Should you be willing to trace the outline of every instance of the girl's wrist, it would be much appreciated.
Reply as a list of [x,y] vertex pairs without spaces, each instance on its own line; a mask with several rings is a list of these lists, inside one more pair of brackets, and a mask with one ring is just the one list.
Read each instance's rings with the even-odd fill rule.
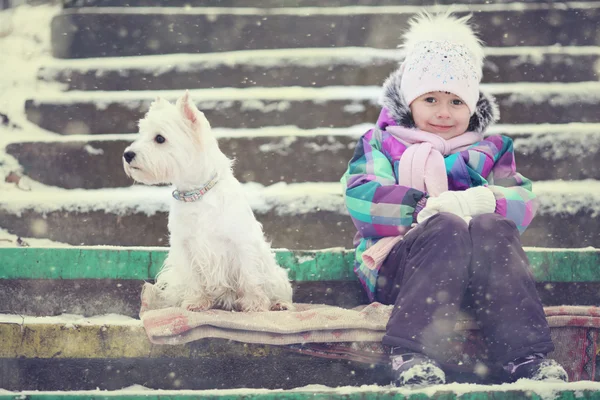
[[417,216],[422,209],[426,207],[427,201],[427,197],[424,195],[417,203],[414,210],[413,215],[413,223],[416,223],[417,221]]

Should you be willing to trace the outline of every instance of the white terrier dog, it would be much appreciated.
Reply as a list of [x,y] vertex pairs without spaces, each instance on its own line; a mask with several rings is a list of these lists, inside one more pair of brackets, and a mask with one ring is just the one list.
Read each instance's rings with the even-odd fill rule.
[[261,224],[257,221],[246,199],[241,185],[232,173],[232,162],[220,150],[216,139],[212,134],[209,122],[190,100],[187,91],[174,105],[158,97],[151,105],[149,111],[139,123],[140,136],[124,151],[123,162],[126,173],[136,181],[149,185],[170,183],[175,186],[169,214],[170,248],[168,256],[157,277],[156,286],[167,305],[183,307],[195,311],[219,308],[227,310],[258,311],[292,309],[292,289],[286,271],[276,264],[274,255],[264,237]]

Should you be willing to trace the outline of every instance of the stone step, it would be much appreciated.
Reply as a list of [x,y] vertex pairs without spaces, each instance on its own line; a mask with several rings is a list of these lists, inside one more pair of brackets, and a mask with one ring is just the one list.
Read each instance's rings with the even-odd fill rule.
[[[116,315],[86,319],[75,316],[33,317],[0,314],[0,329],[4,344],[0,349],[0,385],[7,390],[66,391],[94,390],[104,399],[117,397],[99,390],[117,390],[137,385],[144,386],[144,400],[148,399],[148,388],[172,390],[200,390],[213,389],[210,399],[218,399],[216,389],[243,389],[244,399],[257,398],[250,389],[295,389],[294,400],[302,397],[302,386],[310,385],[310,399],[332,399],[321,385],[333,387],[354,386],[345,390],[344,400],[364,399],[367,392],[360,393],[359,385],[389,385],[390,375],[383,362],[371,364],[304,355],[282,346],[241,343],[219,339],[205,339],[182,345],[154,345],[149,342],[140,321]],[[568,384],[544,383],[543,390],[546,394],[553,387],[564,390],[571,388],[580,395],[596,389],[596,397],[582,397],[595,400],[600,393],[600,383],[590,381],[599,378],[594,376],[587,380]],[[494,378],[480,379],[473,373],[457,373],[448,369],[447,377],[449,381],[492,383]],[[445,394],[438,399],[463,399],[472,397],[450,397],[449,390],[462,390],[460,385],[452,384],[448,386],[427,388],[428,393]],[[401,391],[387,387],[366,386],[372,390],[385,390],[386,399],[396,399],[400,393],[410,394],[412,399],[419,394],[417,390]],[[529,383],[514,384],[516,389],[527,390],[528,396],[507,398],[541,399],[533,395],[541,386],[533,386]],[[512,385],[479,387],[486,390],[510,391]],[[266,399],[287,398],[282,391]],[[567,340],[554,333],[561,328],[555,328],[553,332],[554,340]],[[477,386],[470,385],[461,391],[477,391]],[[41,392],[24,398],[44,398]],[[87,399],[96,399],[91,394],[79,392]],[[63,392],[58,398],[69,399],[69,394]],[[1,392],[0,399],[8,399],[7,393]],[[164,399],[167,394],[161,391],[159,399]],[[184,397],[190,400],[204,397]],[[558,399],[555,392],[552,397],[541,397]],[[23,398],[12,395],[11,400]],[[563,356],[562,362],[570,361]],[[233,399],[231,394],[224,399]],[[564,397],[571,400],[579,397]],[[480,395],[472,400],[482,399]]]
[[[18,248],[0,248],[0,303],[4,312],[40,316],[65,313],[86,315],[117,314],[135,317],[139,314],[141,288],[145,281],[153,281],[167,254],[167,248],[112,247],[102,246],[94,248],[85,247],[47,248],[24,247]],[[322,251],[292,251],[281,249],[274,250],[278,263],[289,271],[288,276],[293,282],[294,302],[327,304],[347,307],[369,303],[353,273],[353,254],[347,250],[336,248]],[[531,250],[537,266],[537,276],[551,283],[552,292],[559,293],[563,286],[578,287],[579,298],[588,289],[595,286],[593,274],[585,272],[587,264],[596,264],[593,252],[573,250],[554,252]],[[44,293],[44,301],[40,303],[32,293]],[[564,305],[570,295],[566,291],[562,297]]]
[[89,319],[64,316],[40,318],[0,315],[0,330],[3,339],[0,354],[0,387],[10,390],[115,390],[137,384],[152,388],[160,389],[291,388],[313,384],[336,386],[355,385],[363,383],[387,384],[384,368],[343,361],[335,361],[298,354],[277,346],[249,344],[217,339],[209,339],[178,346],[151,345],[139,320],[117,316],[109,316]]
[[[153,280],[167,254],[167,248],[102,247],[74,247],[56,248],[14,247],[0,248],[0,302],[3,312],[34,316],[43,316],[63,314],[79,314],[87,316],[114,314],[137,317],[140,305],[140,291],[144,282]],[[353,272],[354,251],[335,248],[316,251],[292,251],[280,249],[274,249],[278,263],[289,271],[288,275],[293,282],[294,302],[326,304],[349,308],[369,303]],[[550,249],[529,247],[524,249],[528,256],[541,300],[545,306],[569,305],[596,305],[600,288],[600,251],[595,249]],[[38,297],[40,293],[44,293],[44,301],[40,302]]]
[[[303,129],[311,129],[325,127],[346,127],[376,121],[381,108],[376,102],[382,90],[380,86],[355,86],[357,87],[294,88],[200,89],[189,91],[192,97],[214,127],[235,128],[261,128],[269,126],[296,126]],[[74,92],[40,95],[26,102],[26,113],[29,120],[45,129],[63,134],[135,133],[138,121],[158,94],[171,101],[182,95],[182,91],[137,91],[133,92]],[[567,84],[553,83],[488,84],[483,87],[496,96],[502,117],[502,122],[506,124],[592,122],[600,122],[597,106],[600,100],[600,82],[580,82]]]
[[[58,242],[79,245],[167,246],[167,212],[171,189],[163,187],[136,187],[92,190],[36,189],[30,191],[7,191],[0,199],[0,215],[1,227],[10,233],[22,237],[45,238]],[[333,247],[350,248],[355,229],[343,204],[340,183],[303,183],[286,185],[282,183],[266,187],[256,184],[245,184],[249,202],[274,247],[296,249],[319,249]],[[536,218],[522,237],[525,246],[576,248],[591,246],[600,247],[600,235],[597,228],[597,216],[600,209],[600,185],[598,181],[586,180],[573,182],[555,181],[537,182],[533,189],[540,198],[540,208]]]
[[455,384],[432,389],[409,391],[384,387],[370,386],[363,388],[355,388],[339,387],[335,388],[321,387],[309,387],[285,391],[274,391],[257,389],[233,390],[190,391],[170,390],[153,391],[142,387],[133,387],[120,391],[111,391],[104,393],[93,391],[81,393],[60,392],[16,391],[4,395],[0,394],[0,400],[13,400],[17,398],[34,398],[38,400],[54,400],[58,397],[65,400],[104,400],[108,398],[116,400],[161,400],[165,397],[174,400],[244,400],[250,398],[254,400],[270,400],[274,398],[281,400],[309,400],[313,399],[346,400],[357,398],[368,400],[387,400],[392,399],[403,400],[415,397],[423,400],[436,399],[454,400],[459,398],[463,400],[509,400],[523,398],[534,400],[546,399],[548,389],[551,391],[554,400],[595,399],[600,395],[598,383],[583,382],[576,384],[567,384],[551,383],[546,390],[534,389],[524,386],[532,384],[513,384],[501,387],[494,387],[476,386],[465,384]]
[[[359,7],[274,8],[270,9],[246,8],[126,8],[88,8],[66,9],[52,20],[51,33],[54,58],[68,58],[106,57],[182,53],[207,53],[240,50],[359,46],[363,47],[396,48],[409,18],[422,9],[411,6],[371,6]],[[458,14],[474,12],[473,21],[479,28],[483,40],[489,47],[510,46],[545,46],[557,44],[569,46],[598,46],[600,39],[595,34],[600,14],[600,5],[596,3],[570,3],[569,8],[557,7],[552,2],[523,4],[519,3],[495,4],[458,5],[454,8]],[[436,10],[445,10],[447,6],[438,6]]]
[[[41,67],[37,78],[43,81],[61,83],[63,90],[100,90],[104,91],[189,89],[223,87],[277,87],[300,86],[315,87],[332,86],[381,85],[388,75],[395,70],[403,56],[402,51],[354,47],[329,49],[262,50],[204,54],[188,54],[68,60],[57,60]],[[600,62],[600,47],[569,47],[552,46],[538,47],[488,48],[482,81],[492,83],[529,82],[574,82],[598,80],[598,66]]]
[[[345,129],[328,129],[302,130],[294,128],[267,128],[252,130],[237,130],[215,129],[222,151],[236,160],[234,169],[241,182],[255,182],[265,185],[281,182],[295,183],[312,181],[316,178],[328,182],[339,180],[352,156],[357,140],[370,126],[358,126]],[[58,137],[53,136],[47,140],[14,142],[6,146],[5,152],[16,159],[23,169],[23,174],[34,180],[47,185],[70,189],[78,188],[93,189],[131,186],[132,180],[124,173],[121,160],[123,151],[136,136],[128,134],[114,135],[97,135]],[[600,179],[600,170],[596,168],[600,144],[600,124],[495,125],[489,130],[489,134],[506,134],[513,138],[515,148],[518,171],[534,181],[561,179],[567,180]]]
[[[258,7],[262,8],[279,7],[313,7],[386,6],[395,6],[399,3],[395,0],[137,0],[133,1],[111,0],[63,0],[63,7],[68,8],[91,7],[233,7],[237,8],[242,7]],[[475,5],[484,4],[496,4],[511,3],[515,0],[406,0],[401,3],[407,5],[425,6],[436,5],[467,4]],[[524,0],[523,3],[549,3],[549,0]],[[598,0],[584,0],[578,2],[592,2]]]

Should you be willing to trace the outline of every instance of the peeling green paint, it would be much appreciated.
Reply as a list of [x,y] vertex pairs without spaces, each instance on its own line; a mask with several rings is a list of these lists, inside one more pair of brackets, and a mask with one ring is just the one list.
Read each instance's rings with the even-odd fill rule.
[[[116,248],[112,247],[80,248],[0,248],[0,279],[120,279],[143,280],[153,279],[167,255],[167,249],[155,248]],[[536,281],[559,282],[593,282],[600,281],[600,250],[556,249],[544,249],[528,248],[527,252]],[[280,265],[289,270],[290,279],[300,282],[305,281],[356,280],[353,270],[353,254],[351,250],[330,249],[319,251],[303,251],[275,250],[276,258]]]
[[0,326],[0,337],[2,341],[0,348],[0,358],[80,359],[149,358],[176,358],[247,357],[264,358],[272,355],[277,356],[286,351],[279,347],[257,344],[248,344],[219,339],[209,339],[181,345],[156,345],[149,342],[143,326],[103,325],[77,325],[60,323],[48,324],[25,324],[3,323]]

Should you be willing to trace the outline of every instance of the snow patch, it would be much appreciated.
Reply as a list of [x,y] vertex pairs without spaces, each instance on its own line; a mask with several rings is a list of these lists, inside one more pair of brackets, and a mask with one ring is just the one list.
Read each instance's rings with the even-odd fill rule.
[[[267,17],[271,15],[294,15],[304,17],[324,15],[366,15],[381,14],[385,15],[400,14],[414,14],[426,10],[433,12],[439,12],[449,10],[456,12],[483,12],[516,11],[560,9],[561,4],[529,3],[514,2],[510,3],[477,4],[471,5],[463,4],[424,6],[355,6],[333,7],[290,7],[268,8],[244,7],[118,7],[104,7],[68,9],[64,13],[111,14],[152,14],[175,15],[205,15],[209,21],[213,21],[221,15],[250,15]],[[568,2],[569,9],[593,9],[600,8],[598,4],[582,2]],[[562,5],[563,10],[568,5]]]
[[267,153],[276,153],[282,155],[289,155],[292,150],[290,147],[293,143],[297,141],[297,137],[293,136],[288,136],[280,139],[279,141],[275,142],[266,143],[259,146],[259,151]]
[[[64,71],[83,73],[96,70],[96,76],[100,77],[108,70],[114,70],[123,76],[128,76],[130,70],[153,72],[156,76],[170,72],[185,72],[224,67],[231,68],[240,65],[256,67],[272,68],[290,65],[308,67],[328,67],[332,65],[347,64],[358,66],[369,66],[391,61],[400,62],[404,57],[404,51],[400,49],[381,49],[365,47],[338,47],[334,48],[284,49],[246,50],[204,54],[184,53],[160,55],[74,59],[53,59],[44,65],[38,76],[45,80],[51,80]],[[534,60],[543,60],[546,55],[600,55],[600,46],[566,46],[554,45],[546,46],[489,47],[485,49],[486,56],[518,56],[520,62],[530,62]]]
[[28,238],[27,237],[23,238],[16,236],[1,228],[0,229],[0,248],[15,247],[33,247],[54,248],[73,247],[70,245],[65,243],[57,242],[48,239]]
[[[277,107],[287,107],[285,101],[311,101],[318,103],[337,100],[350,102],[369,101],[376,104],[382,90],[381,86],[349,86],[331,86],[320,88],[294,86],[286,87],[273,87],[190,89],[190,94],[201,110],[222,107],[221,103],[229,101],[240,101],[250,109],[262,109],[266,106],[260,105],[255,101],[283,101],[283,106],[277,105]],[[589,82],[561,83],[550,82],[481,84],[482,89],[491,94],[510,94],[512,101],[542,102],[547,99],[567,104],[582,99],[588,102],[600,99],[600,82],[591,81]],[[183,90],[149,90],[145,91],[72,91],[64,93],[41,93],[35,96],[35,104],[47,103],[58,104],[93,103],[103,107],[111,103],[121,103],[133,108],[145,106],[159,96],[170,101],[174,101],[183,94]]]
[[526,247],[528,246],[522,248],[527,251],[538,252],[565,252],[563,251],[572,252],[593,252],[600,253],[600,249],[595,248],[591,246],[580,248],[553,248],[531,247]]
[[388,395],[398,394],[402,397],[419,397],[419,394],[432,397],[452,393],[458,397],[465,394],[479,392],[483,393],[492,391],[497,392],[520,391],[530,395],[535,393],[545,400],[554,400],[560,392],[569,391],[581,392],[586,391],[600,391],[600,382],[583,381],[568,383],[560,382],[537,382],[524,380],[512,384],[490,385],[484,385],[457,383],[446,384],[417,389],[397,388],[389,386],[366,385],[358,386],[330,387],[322,385],[309,385],[288,390],[276,389],[251,389],[247,388],[237,389],[205,390],[156,390],[137,385],[116,391],[97,390],[77,391],[32,391],[8,392],[25,396],[32,396],[57,395],[67,398],[71,396],[97,396],[110,397],[138,395],[143,396],[149,395],[166,397],[179,396],[209,397],[220,396],[249,396],[265,394],[271,394],[275,396],[286,393],[305,393],[319,398],[319,394],[356,395],[367,397],[369,393],[376,393]]
[[444,383],[446,380],[445,373],[437,366],[432,362],[423,362],[415,365],[409,368],[405,371],[401,373],[399,378],[401,382],[410,382],[412,381]]
[[87,144],[84,146],[84,150],[88,153],[92,155],[102,155],[104,154],[104,150],[102,149],[98,149],[93,147],[89,144]]
[[[7,191],[0,200],[0,205],[3,210],[20,216],[24,210],[31,210],[43,214],[58,210],[72,212],[102,211],[119,215],[129,215],[133,213],[143,213],[150,216],[160,212],[167,212],[171,198],[171,188],[163,187],[152,187],[137,185],[127,188],[110,188],[94,190],[78,189],[71,190],[49,187],[37,184],[40,189],[31,192]],[[253,210],[258,213],[265,213],[273,211],[278,215],[298,215],[320,211],[325,211],[343,214],[348,214],[343,200],[341,184],[334,182],[311,182],[290,184],[282,182],[267,186],[256,183],[245,183],[244,187],[248,201]],[[568,181],[555,180],[534,182],[534,191],[540,198],[539,214],[555,215],[559,213],[575,214],[582,211],[591,212],[594,218],[600,213],[600,181],[594,180]]]
[[306,256],[301,256],[297,257],[297,260],[298,264],[302,264],[306,262],[312,262],[315,258],[314,256],[304,255]]
[[0,324],[36,325],[43,324],[62,325],[68,328],[73,328],[79,326],[121,326],[142,327],[141,321],[124,315],[112,314],[100,315],[88,317],[72,314],[63,314],[55,316],[50,316],[38,317],[22,315],[8,314],[0,314]]
[[583,133],[575,135],[569,132],[554,134],[542,134],[516,138],[514,140],[514,147],[525,154],[539,153],[544,159],[553,160],[564,159],[570,157],[580,157],[584,155],[590,155],[597,154],[600,150],[600,138],[597,132],[593,132]]
[[[282,112],[287,110],[291,107],[291,103],[288,101],[283,101],[270,103],[266,103],[262,101],[258,100],[248,100],[241,103],[241,111],[260,111],[264,113],[277,112]],[[200,102],[200,107],[202,107],[203,102]]]
[[163,187],[135,186],[130,188],[108,188],[96,190],[77,189],[69,190],[47,187],[43,190],[38,190],[33,193],[29,192],[9,191],[0,200],[0,204],[3,204],[5,210],[20,216],[23,211],[28,209],[41,214],[59,210],[63,210],[71,212],[82,212],[101,211],[123,215],[134,213],[141,213],[151,216],[159,212],[168,212],[168,201],[171,190]]
[[571,215],[586,211],[591,213],[591,218],[596,218],[600,213],[600,181],[594,180],[565,181],[561,180],[554,180],[552,181],[542,181],[534,182],[533,186],[533,190],[539,198],[540,202],[538,214],[555,215],[561,213],[565,213]]
[[[283,102],[284,106],[277,107],[286,107],[285,101],[308,101],[321,102],[335,100],[376,100],[381,92],[381,86],[331,86],[323,88],[317,88],[294,86],[287,87],[272,87],[230,88],[193,89],[189,90],[190,95],[200,109],[218,109],[224,102],[228,108],[232,104],[227,102],[239,101],[249,109],[261,109],[265,106],[256,102],[277,101]],[[35,104],[48,103],[60,104],[89,103],[99,104],[105,106],[111,103],[122,103],[129,107],[135,108],[147,105],[159,96],[172,102],[184,94],[184,90],[149,90],[145,91],[71,91],[64,93],[41,93],[34,98]]]
[[[374,127],[374,123],[365,123],[352,126],[336,128],[324,127],[309,129],[302,129],[292,125],[272,126],[257,128],[215,128],[211,131],[218,138],[284,137],[288,136],[301,137],[336,136],[345,136],[357,139],[368,130]],[[486,133],[486,136],[500,134],[512,136],[531,135],[546,135],[555,134],[561,137],[571,136],[575,139],[581,136],[590,137],[600,132],[600,123],[568,123],[564,124],[493,124]],[[20,132],[1,139],[3,144],[27,142],[82,142],[122,140],[127,141],[132,141],[136,139],[135,133],[120,133],[96,135],[61,135],[40,130],[31,132]]]
[[381,49],[357,47],[340,47],[334,48],[243,50],[218,53],[194,54],[185,53],[162,55],[77,59],[55,59],[44,66],[41,77],[47,80],[52,79],[62,71],[69,70],[84,73],[95,69],[99,75],[105,70],[116,70],[121,71],[125,74],[131,69],[147,72],[153,72],[158,75],[168,72],[185,72],[222,67],[234,67],[240,65],[256,67],[275,67],[289,65],[311,67],[330,66],[341,62],[365,66],[386,60],[400,61],[404,56],[402,50],[396,49]]
[[260,213],[266,213],[274,210],[277,215],[296,215],[320,211],[327,211],[346,214],[347,213],[341,197],[341,184],[325,182],[298,183],[292,184],[281,182],[266,187],[257,183],[247,183],[244,185],[246,189],[249,202],[254,211]]
[[589,134],[598,134],[600,131],[600,123],[588,123],[572,122],[574,123],[558,124],[498,124],[492,125],[485,134],[490,135],[502,134],[509,135],[536,135],[559,134],[565,134],[569,133],[574,136],[577,136]]
[[[354,148],[355,143],[351,143],[347,145],[340,143],[339,141],[329,140],[329,143],[323,144],[318,144],[313,142],[305,143],[304,147],[311,150],[313,152],[330,152],[335,153],[339,151],[339,150],[343,150],[347,148]],[[334,139],[331,136],[327,139]]]
[[[36,73],[38,68],[51,60],[50,35],[50,20],[61,11],[60,5],[40,5],[36,6],[23,5],[6,10],[0,11],[0,17],[6,23],[10,24],[9,34],[0,38],[0,53],[2,57],[0,64],[0,113],[7,115],[11,123],[23,127],[28,127],[32,125],[25,117],[23,107],[27,98],[40,91],[57,91],[62,86],[55,84],[43,84],[36,81]],[[10,129],[0,125],[0,136],[10,133]]]
[[359,113],[364,112],[367,108],[363,105],[365,104],[357,103],[353,103],[346,105],[342,108],[344,112],[349,113]]

